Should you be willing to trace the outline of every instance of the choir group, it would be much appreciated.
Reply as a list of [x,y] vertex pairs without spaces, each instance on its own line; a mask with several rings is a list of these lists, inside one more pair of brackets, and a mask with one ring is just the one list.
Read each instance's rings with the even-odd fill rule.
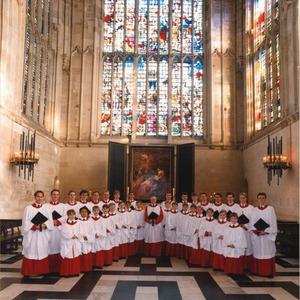
[[72,189],[68,194],[68,202],[64,204],[59,202],[59,191],[55,189],[51,191],[51,199],[50,203],[42,204],[45,195],[41,190],[34,193],[35,203],[26,208],[23,217],[22,229],[23,237],[23,258],[21,272],[25,277],[32,275],[59,272],[61,276],[67,277],[77,275],[82,272],[89,272],[94,268],[99,268],[132,255],[141,254],[148,256],[173,256],[186,259],[189,263],[203,267],[212,267],[216,270],[221,270],[228,274],[241,274],[246,270],[250,270],[254,274],[271,277],[275,274],[275,242],[277,231],[277,223],[274,209],[266,203],[266,193],[257,194],[258,207],[254,207],[248,203],[246,193],[239,193],[239,204],[234,203],[234,193],[226,193],[226,203],[222,203],[222,197],[221,193],[214,193],[214,203],[208,202],[207,193],[201,193],[199,201],[196,193],[191,194],[191,203],[186,192],[182,194],[182,202],[178,203],[172,200],[171,192],[166,194],[166,200],[157,205],[157,197],[152,196],[149,205],[144,208],[142,201],[134,201],[134,192],[130,192],[126,203],[120,200],[120,192],[116,190],[112,201],[108,191],[104,191],[102,202],[98,191],[93,192],[91,202],[87,201],[89,194],[85,189],[80,192],[80,201],[76,202],[76,193]]

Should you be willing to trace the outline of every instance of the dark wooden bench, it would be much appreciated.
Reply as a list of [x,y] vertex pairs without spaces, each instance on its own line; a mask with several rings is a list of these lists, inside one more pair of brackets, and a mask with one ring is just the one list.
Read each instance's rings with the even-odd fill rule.
[[20,229],[22,225],[22,221],[21,219],[17,220],[7,219],[2,219],[0,220],[1,232],[1,253],[8,253],[12,251],[14,251],[18,249],[19,242],[23,241],[22,240],[22,235]]

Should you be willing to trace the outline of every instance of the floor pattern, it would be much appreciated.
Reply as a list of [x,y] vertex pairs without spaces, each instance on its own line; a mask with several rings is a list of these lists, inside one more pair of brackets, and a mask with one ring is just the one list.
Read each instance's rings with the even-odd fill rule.
[[20,269],[22,256],[20,250],[9,254],[0,255],[0,300],[38,300],[57,299],[120,300],[239,300],[268,300],[272,299],[281,300],[299,299],[299,260],[276,256],[276,276],[272,279],[247,274],[228,276],[221,272],[214,271],[210,268],[199,268],[187,264],[186,260],[166,257],[156,258],[136,256],[116,262],[112,265],[90,273],[71,278],[62,278],[57,275],[37,276],[25,281],[20,273]]

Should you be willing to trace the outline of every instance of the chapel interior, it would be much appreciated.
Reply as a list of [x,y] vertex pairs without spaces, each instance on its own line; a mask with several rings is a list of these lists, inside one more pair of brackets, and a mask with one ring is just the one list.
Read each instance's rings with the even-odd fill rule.
[[[39,277],[24,284],[20,273],[21,247],[1,254],[0,299],[241,299],[299,299],[299,182],[300,6],[297,0],[33,0],[0,0],[0,220],[20,220],[26,206],[32,204],[34,190],[45,191],[45,202],[50,202],[50,191],[55,188],[60,189],[60,202],[66,202],[69,190],[103,191],[108,189],[113,192],[109,176],[113,171],[110,149],[112,143],[125,145],[125,174],[121,189],[125,198],[130,185],[130,152],[135,147],[172,147],[173,163],[171,193],[179,200],[180,174],[193,172],[193,193],[207,192],[211,202],[215,192],[236,194],[247,192],[249,204],[257,206],[256,195],[260,192],[266,192],[268,204],[275,208],[278,224],[276,270],[278,274],[272,279],[260,279],[243,276],[236,278],[214,273],[212,269],[194,268],[182,260],[163,258],[130,257],[100,271],[70,279]],[[25,144],[34,136],[35,152],[39,156],[32,171],[28,165],[23,169],[15,162],[22,148],[22,134]],[[193,144],[193,157],[191,170],[176,161],[180,145]],[[276,151],[278,158],[271,160]]]

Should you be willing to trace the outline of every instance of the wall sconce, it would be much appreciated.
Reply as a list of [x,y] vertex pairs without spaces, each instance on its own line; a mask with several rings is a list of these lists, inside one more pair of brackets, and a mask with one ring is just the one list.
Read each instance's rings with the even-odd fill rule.
[[28,171],[28,181],[31,175],[32,176],[32,180],[33,182],[34,174],[34,166],[39,160],[39,154],[35,152],[35,150],[36,130],[30,137],[29,131],[28,129],[28,134],[26,137],[24,131],[20,136],[20,150],[15,152],[14,151],[14,156],[10,159],[10,163],[19,166],[19,178],[22,170],[24,169],[24,180],[26,177],[26,171]]
[[278,181],[277,182],[279,186],[279,178],[282,178],[283,170],[289,169],[292,168],[291,164],[287,161],[287,157],[282,155],[282,136],[278,143],[277,141],[277,137],[273,139],[273,144],[270,140],[270,136],[268,136],[268,140],[267,153],[268,155],[263,157],[263,163],[265,168],[267,168],[267,179],[269,186],[272,179],[272,176],[276,176],[274,175],[277,174]]

